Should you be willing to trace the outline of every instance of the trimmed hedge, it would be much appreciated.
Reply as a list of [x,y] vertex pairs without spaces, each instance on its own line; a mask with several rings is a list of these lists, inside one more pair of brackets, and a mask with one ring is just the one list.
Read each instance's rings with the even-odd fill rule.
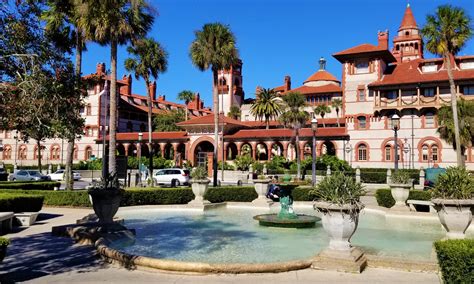
[[40,211],[43,205],[44,197],[40,195],[24,194],[4,193],[0,193],[0,212],[13,212],[17,213],[22,212],[36,212]]
[[[391,190],[389,189],[378,189],[375,194],[376,199],[379,206],[390,208],[395,205],[395,201],[392,196],[391,194]],[[408,199],[419,200],[427,201],[431,200],[431,193],[432,192],[428,191],[410,190]]]
[[60,187],[60,182],[50,182],[52,181],[44,182],[37,181],[33,182],[13,181],[8,181],[10,182],[0,182],[0,188],[5,189],[22,189],[27,190],[25,189],[32,190],[54,190],[54,187]]
[[451,240],[437,241],[434,243],[440,268],[441,268],[442,276],[445,283],[474,283],[474,239],[465,239],[461,240]]
[[167,189],[161,188],[159,189],[146,189],[126,190],[122,198],[121,202],[121,206],[151,205],[170,204],[185,204],[189,202],[194,199],[194,195],[190,188],[185,188]]
[[204,197],[204,198],[213,203],[223,202],[227,201],[242,202],[250,202],[258,197],[258,196],[253,186],[251,187],[225,186],[227,187],[209,187],[209,188]]
[[313,188],[310,186],[300,186],[292,190],[292,196],[295,202],[296,201],[313,201],[315,198],[315,196],[311,194],[310,193],[310,192]]

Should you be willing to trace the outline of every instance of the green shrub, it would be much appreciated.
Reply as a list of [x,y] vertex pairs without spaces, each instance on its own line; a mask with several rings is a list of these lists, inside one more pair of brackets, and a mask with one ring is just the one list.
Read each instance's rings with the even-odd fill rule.
[[[391,190],[389,189],[378,189],[375,194],[376,199],[379,206],[390,208],[395,205],[395,201],[392,196],[391,194]],[[432,192],[428,191],[410,190],[408,199],[417,200],[427,201],[431,200],[431,193]]]
[[341,172],[337,172],[330,176],[326,176],[323,180],[318,183],[314,190],[310,192],[319,200],[339,205],[350,204],[359,204],[361,196],[365,195],[365,190],[361,183],[355,181],[353,177],[345,175]]
[[254,187],[244,187],[228,186],[223,187],[209,187],[209,188],[204,197],[204,198],[213,203],[223,202],[227,201],[242,202],[250,202],[258,197]]
[[0,237],[0,246],[8,246],[10,243],[9,239],[3,238],[5,237]]
[[162,188],[158,189],[152,189],[148,189],[126,190],[123,195],[121,202],[121,206],[153,205],[170,204],[185,204],[189,202],[194,199],[194,195],[190,188],[180,188],[166,189]]
[[[224,165],[224,170],[231,170],[231,171],[235,170],[235,167],[231,164],[230,164],[227,162],[225,162]],[[218,169],[221,170],[222,168],[222,161],[219,161],[218,164]]]
[[295,202],[296,201],[313,201],[315,198],[315,196],[311,193],[312,189],[312,187],[308,186],[300,186],[292,190],[292,196]]
[[445,283],[474,283],[474,239],[466,239],[462,240],[451,240],[437,241],[434,243],[440,268],[441,268],[442,276]]
[[207,169],[201,166],[199,166],[194,169],[191,174],[191,178],[197,180],[202,180],[207,179],[208,175],[208,173]]
[[362,171],[362,169],[361,168],[361,173],[360,178],[361,176],[361,182],[366,183],[372,183],[385,184],[386,182],[386,169],[384,172],[370,171]]
[[262,174],[263,172],[264,164],[257,161],[256,161],[252,163],[254,173],[258,174]]
[[254,162],[253,158],[249,155],[248,154],[246,155],[237,156],[234,161],[235,164],[237,169],[242,171],[246,171],[248,170],[250,165]]
[[464,168],[460,167],[448,167],[446,173],[439,175],[436,183],[433,190],[433,197],[437,198],[446,199],[471,199],[474,195],[474,179],[470,173]]
[[11,193],[0,193],[0,212],[9,212],[11,211],[16,213],[21,212],[36,212],[40,211],[43,205],[44,196],[38,195],[21,194]]
[[60,188],[60,182],[30,182],[16,181],[12,182],[8,181],[2,181],[4,182],[0,182],[0,188],[5,189],[22,189],[27,190],[25,189],[38,190],[53,190],[55,186],[56,187]]
[[390,179],[391,179],[391,183],[396,184],[410,184],[411,182],[411,178],[410,173],[406,170],[397,170],[393,172]]

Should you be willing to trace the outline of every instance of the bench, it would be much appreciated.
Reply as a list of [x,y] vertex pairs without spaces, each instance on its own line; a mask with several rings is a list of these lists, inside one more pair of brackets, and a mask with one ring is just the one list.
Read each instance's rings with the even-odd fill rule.
[[0,234],[5,234],[11,231],[13,222],[14,214],[13,212],[0,212]]
[[430,213],[434,213],[436,212],[434,209],[433,204],[431,201],[415,200],[407,200],[407,203],[410,208],[411,211],[416,211],[415,205],[422,205],[429,206],[429,211]]

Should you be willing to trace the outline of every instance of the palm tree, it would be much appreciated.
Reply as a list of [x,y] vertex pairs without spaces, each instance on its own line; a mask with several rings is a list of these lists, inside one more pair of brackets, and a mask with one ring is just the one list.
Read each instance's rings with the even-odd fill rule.
[[323,127],[325,127],[324,117],[325,115],[326,114],[331,112],[331,108],[328,105],[324,104],[320,104],[314,109],[314,113],[321,116],[323,124]]
[[134,72],[135,77],[137,80],[141,77],[144,79],[146,86],[148,97],[147,95],[148,107],[148,134],[150,148],[149,155],[149,176],[151,181],[150,186],[153,186],[153,158],[152,135],[152,95],[150,90],[151,78],[152,77],[156,80],[159,74],[167,71],[167,59],[168,55],[158,42],[150,38],[142,39],[137,41],[131,46],[127,48],[128,53],[133,56],[131,58],[127,58],[125,62],[125,67],[127,71]]
[[185,115],[185,119],[187,122],[188,118],[188,104],[189,102],[194,100],[195,96],[194,92],[193,92],[189,90],[183,90],[178,94],[177,99],[185,102],[185,106],[186,110]]
[[287,127],[292,128],[295,132],[295,141],[296,147],[295,147],[297,163],[297,175],[299,179],[301,176],[301,165],[299,149],[299,129],[303,127],[306,123],[309,118],[309,113],[304,110],[306,103],[305,97],[299,93],[295,92],[291,92],[283,96],[284,106],[284,112],[280,116],[280,121]]
[[269,129],[269,123],[270,119],[277,117],[282,111],[281,103],[281,99],[273,89],[267,88],[262,88],[256,95],[257,99],[252,105],[250,109],[251,114],[253,115],[261,121],[265,118],[266,125],[266,129]]
[[[70,50],[70,39],[73,38],[74,43],[72,44],[75,49],[75,74],[77,81],[77,86],[79,90],[81,82],[82,54],[83,50],[85,50],[85,43],[88,39],[78,24],[79,18],[81,16],[78,10],[77,2],[73,0],[49,0],[47,3],[49,8],[42,13],[42,18],[46,23],[45,27],[46,31],[55,34],[55,44],[66,50]],[[76,133],[70,133],[68,141],[66,156],[65,178],[66,190],[72,190],[73,188],[74,180],[72,174],[73,155]],[[70,26],[74,29],[69,34]]]
[[236,40],[234,35],[231,31],[229,27],[219,23],[211,23],[209,24],[205,24],[202,29],[195,32],[195,38],[190,47],[190,55],[193,63],[199,70],[204,71],[211,68],[213,75],[213,99],[214,121],[214,144],[213,167],[213,186],[217,186],[217,169],[218,124],[219,114],[217,82],[218,82],[218,71],[220,70],[229,69],[238,59],[238,52],[236,46]]
[[117,109],[118,102],[117,99],[117,49],[118,45],[122,45],[132,40],[143,38],[150,29],[154,20],[151,9],[145,0],[112,0],[104,1],[82,0],[79,5],[80,17],[77,25],[88,35],[88,37],[102,45],[110,45],[111,50],[110,101],[109,137],[108,172],[111,174],[116,172],[116,145]]
[[441,107],[438,112],[437,118],[439,127],[438,128],[438,132],[440,135],[440,137],[450,144],[454,144],[457,148],[461,149],[463,156],[466,148],[472,146],[473,139],[474,135],[474,102],[464,100],[460,99],[457,103],[457,109],[459,117],[460,133],[460,144],[455,144],[455,132],[453,114],[451,107],[447,105]]
[[343,100],[335,98],[337,99],[332,100],[331,105],[331,107],[335,109],[337,118],[337,123],[338,127],[340,127],[339,116],[339,112],[342,107],[342,101]]
[[443,5],[438,7],[435,15],[428,15],[426,19],[426,24],[421,31],[426,43],[426,49],[430,52],[442,56],[447,70],[449,80],[451,95],[451,108],[453,113],[454,127],[454,143],[456,149],[457,161],[458,166],[464,166],[464,160],[461,151],[461,147],[456,146],[462,145],[460,133],[457,103],[457,98],[453,76],[452,72],[455,55],[461,50],[472,34],[471,23],[470,19],[463,9],[447,5]]
[[241,111],[239,107],[235,105],[232,105],[230,108],[228,113],[227,116],[232,118],[234,119],[238,119],[240,120],[241,115]]

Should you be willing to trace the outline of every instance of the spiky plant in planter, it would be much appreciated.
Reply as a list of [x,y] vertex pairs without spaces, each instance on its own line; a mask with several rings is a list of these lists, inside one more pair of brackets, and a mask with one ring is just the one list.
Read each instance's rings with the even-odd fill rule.
[[99,219],[99,223],[102,225],[108,225],[113,224],[113,218],[118,210],[122,196],[124,191],[120,183],[116,174],[108,175],[99,181],[93,182],[91,186],[87,189],[93,206],[94,211]]
[[209,202],[206,200],[204,200],[204,196],[207,191],[210,180],[208,180],[208,174],[207,169],[201,166],[198,166],[192,171],[191,176],[192,179],[190,181],[193,193],[194,193],[195,197],[196,198],[188,203],[190,204],[194,204],[201,205]]
[[465,232],[472,221],[472,210],[474,206],[474,178],[464,167],[449,167],[446,172],[446,173],[439,175],[436,183],[432,192],[432,201],[438,213],[438,216],[447,233],[447,238],[454,239],[465,238]]
[[391,191],[392,196],[395,200],[395,204],[393,208],[397,210],[409,210],[409,208],[406,204],[406,200],[408,199],[410,189],[412,188],[412,181],[410,177],[410,173],[405,170],[396,170],[391,177],[391,183],[389,184]]
[[2,237],[0,237],[0,263],[1,263],[6,255],[7,248],[10,243],[11,242],[7,239]]

